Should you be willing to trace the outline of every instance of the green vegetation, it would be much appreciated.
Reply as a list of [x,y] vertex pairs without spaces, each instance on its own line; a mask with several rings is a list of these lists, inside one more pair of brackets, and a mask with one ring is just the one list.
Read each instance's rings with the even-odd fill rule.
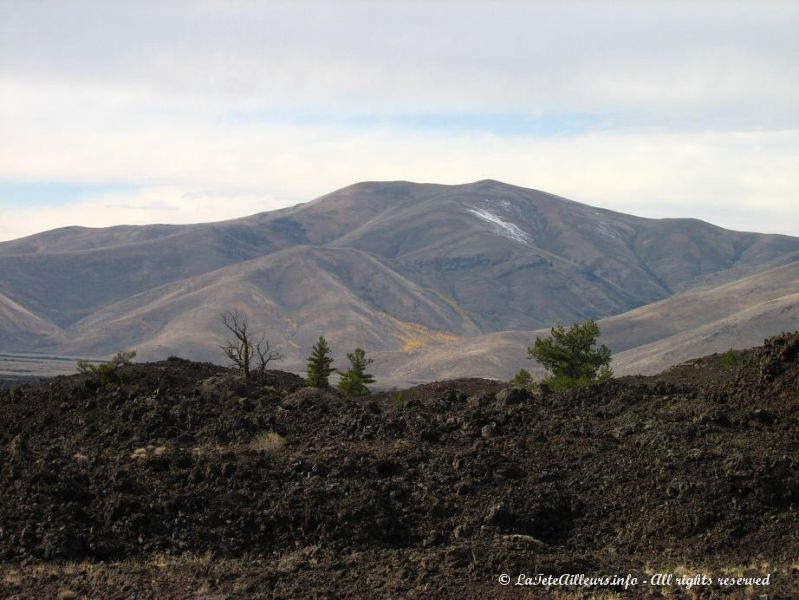
[[738,362],[738,355],[735,350],[731,348],[726,352],[722,355],[721,360],[722,368],[726,371],[731,371],[737,366]]
[[78,372],[83,374],[96,375],[101,386],[123,384],[126,380],[123,369],[131,364],[132,359],[136,356],[136,351],[119,351],[111,360],[105,363],[94,364],[87,360],[79,360],[77,364]]
[[263,376],[269,362],[282,359],[282,355],[278,352],[270,349],[270,342],[262,335],[257,343],[253,341],[246,318],[235,311],[230,311],[219,316],[224,326],[233,336],[233,340],[226,342],[221,348],[234,367],[240,370],[247,382],[253,378],[253,362],[255,358],[255,376]]
[[536,382],[532,374],[528,370],[521,368],[510,381],[511,386],[521,388],[530,391],[536,387]]
[[307,367],[307,382],[309,386],[324,389],[330,388],[328,379],[333,370],[331,366],[334,359],[330,356],[331,350],[323,336],[320,336],[318,340],[313,347],[311,354],[308,358]]
[[341,378],[338,384],[338,390],[348,397],[360,397],[369,395],[369,390],[365,385],[374,382],[374,377],[370,374],[366,372],[366,367],[374,361],[371,359],[367,359],[364,350],[357,348],[351,353],[347,353],[347,357],[351,364],[350,369],[341,373]]
[[392,396],[392,403],[397,410],[401,410],[405,408],[407,401],[402,391],[396,391]]
[[596,348],[596,342],[600,332],[599,326],[593,320],[580,324],[575,324],[567,329],[562,326],[551,328],[551,337],[547,339],[536,338],[533,346],[527,349],[529,358],[537,360],[551,375],[541,382],[556,390],[561,390],[603,381],[611,378],[613,374],[610,368],[611,350],[604,344]]

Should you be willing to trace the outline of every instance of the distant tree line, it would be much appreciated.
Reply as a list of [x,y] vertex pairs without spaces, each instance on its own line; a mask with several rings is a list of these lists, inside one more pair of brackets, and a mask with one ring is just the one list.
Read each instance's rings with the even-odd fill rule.
[[[528,358],[535,360],[546,369],[549,375],[538,383],[529,370],[521,368],[510,382],[514,386],[531,389],[541,383],[554,390],[563,390],[608,380],[614,375],[609,365],[612,357],[610,349],[604,344],[596,345],[601,330],[594,320],[581,323],[576,323],[567,328],[561,325],[553,327],[548,338],[536,337],[533,345],[528,348]],[[331,348],[324,336],[320,336],[313,346],[307,360],[306,380],[309,386],[321,389],[330,389],[330,376],[334,373],[339,373],[338,391],[348,397],[362,397],[370,394],[368,386],[376,380],[367,370],[372,361],[360,347],[346,354],[350,367],[344,371],[333,367],[334,360]],[[223,324],[233,337],[221,347],[233,366],[240,370],[246,380],[262,376],[270,362],[280,360],[282,355],[271,348],[270,342],[262,334],[256,341],[249,329],[247,320],[235,310],[221,315]]]
[[[329,377],[336,371],[340,377],[336,388],[346,397],[360,397],[369,395],[370,391],[367,385],[375,382],[373,375],[367,372],[367,367],[373,362],[360,347],[346,354],[351,366],[343,371],[333,368],[332,350],[324,337],[320,335],[307,360],[307,371],[306,380],[309,386],[324,389],[330,389]],[[269,362],[281,360],[283,356],[272,348],[269,340],[262,335],[256,339],[250,330],[246,318],[235,311],[230,311],[221,315],[222,323],[233,337],[220,347],[233,366],[241,372],[245,380],[257,379],[263,376]]]
[[[559,325],[550,329],[550,337],[544,339],[537,337],[527,351],[528,357],[540,363],[549,375],[538,383],[529,370],[521,368],[510,382],[513,386],[530,389],[541,383],[557,391],[609,380],[613,375],[610,365],[612,354],[607,345],[597,345],[600,329],[597,323],[592,320],[567,327]],[[330,389],[329,377],[335,372],[339,374],[338,391],[347,397],[360,397],[370,395],[369,384],[374,383],[374,376],[366,370],[373,361],[361,347],[345,354],[350,364],[347,370],[333,368],[332,350],[324,336],[319,336],[308,357],[306,380],[309,386],[324,389]],[[253,336],[245,316],[234,310],[220,315],[223,325],[232,337],[220,347],[232,366],[240,371],[246,381],[262,379],[269,363],[283,359],[283,355],[272,347],[265,335]],[[78,371],[95,376],[102,385],[123,383],[126,369],[136,352],[118,352],[110,361],[97,365],[85,360],[78,361]],[[731,369],[738,360],[733,350],[723,356],[724,368]]]

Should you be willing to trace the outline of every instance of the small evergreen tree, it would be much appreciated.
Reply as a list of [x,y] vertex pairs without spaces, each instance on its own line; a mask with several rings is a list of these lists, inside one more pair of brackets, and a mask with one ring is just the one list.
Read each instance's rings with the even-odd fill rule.
[[347,353],[347,357],[351,364],[350,369],[341,373],[341,378],[338,384],[338,388],[346,397],[359,397],[368,395],[370,393],[365,384],[374,383],[374,377],[370,374],[366,373],[366,367],[374,361],[371,359],[367,359],[364,350],[357,348],[351,353]]
[[609,379],[613,375],[610,368],[611,352],[606,345],[596,346],[596,341],[600,332],[599,327],[593,320],[580,324],[575,324],[567,329],[562,326],[551,328],[551,337],[547,339],[536,338],[533,346],[528,349],[528,356],[542,364],[552,375],[542,382],[556,389],[575,387]]
[[528,370],[521,368],[510,381],[511,386],[531,390],[534,388],[536,383],[534,378]]
[[330,356],[331,350],[323,336],[320,336],[318,340],[313,347],[307,363],[307,382],[309,386],[324,389],[329,388],[329,376],[333,370],[331,366],[334,359]]

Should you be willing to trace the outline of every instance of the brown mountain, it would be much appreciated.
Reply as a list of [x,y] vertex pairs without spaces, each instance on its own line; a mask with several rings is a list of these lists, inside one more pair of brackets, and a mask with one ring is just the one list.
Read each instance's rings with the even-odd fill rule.
[[[731,348],[746,348],[751,341],[799,328],[799,259],[789,264],[706,290],[686,292],[598,321],[602,332],[601,340],[616,352],[612,365],[617,374],[655,374],[667,366],[712,353],[723,352]],[[533,331],[510,331],[474,336],[466,344],[461,340],[425,348],[412,353],[394,351],[378,354],[377,361],[386,375],[399,383],[427,381],[437,376],[450,379],[471,376],[509,379],[521,367],[535,370],[535,365],[526,359],[527,349],[537,336],[544,337],[548,332],[547,328]]]
[[[121,348],[136,347],[143,358],[156,359],[172,354],[221,361],[219,312],[235,307],[248,314],[253,326],[264,331],[288,355],[284,367],[299,369],[314,339],[325,334],[340,353],[357,345],[385,354],[386,364],[374,366],[384,377],[427,378],[436,353],[485,347],[465,362],[491,364],[493,347],[487,340],[514,338],[513,331],[531,332],[554,324],[604,318],[608,334],[620,327],[618,352],[644,345],[659,369],[673,357],[685,358],[682,346],[706,354],[704,342],[675,336],[693,334],[737,313],[718,309],[731,298],[697,301],[687,322],[674,317],[651,318],[664,324],[654,329],[636,317],[635,309],[659,314],[659,302],[686,303],[692,294],[707,293],[798,261],[799,239],[786,236],[733,232],[693,219],[645,219],[588,206],[542,192],[489,181],[453,186],[399,182],[359,183],[301,205],[226,222],[184,226],[163,225],[93,229],[70,227],[0,244],[0,349],[7,351],[35,350],[57,355],[106,356]],[[743,345],[758,343],[778,320],[762,306]],[[778,284],[767,276],[760,285],[767,295],[795,284],[795,272],[786,266],[791,282]],[[754,294],[734,304],[740,312],[760,306],[762,297]],[[795,305],[788,292],[780,296],[789,315]],[[409,366],[429,355],[426,366],[415,370]],[[670,338],[674,348],[651,346]],[[505,376],[505,369],[496,369],[492,376]]]

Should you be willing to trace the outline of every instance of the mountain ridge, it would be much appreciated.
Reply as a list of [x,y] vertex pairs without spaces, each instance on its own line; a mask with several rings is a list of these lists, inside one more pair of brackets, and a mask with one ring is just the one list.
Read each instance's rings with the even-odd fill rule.
[[[458,185],[404,182],[360,182],[303,204],[226,221],[188,225],[121,226],[97,229],[63,228],[0,244],[0,294],[38,320],[30,335],[10,334],[11,326],[0,320],[0,338],[6,351],[46,350],[55,354],[109,355],[136,340],[145,358],[160,359],[171,353],[206,360],[220,360],[218,314],[230,306],[253,312],[251,320],[277,343],[286,342],[290,362],[301,367],[301,357],[320,333],[344,347],[362,346],[374,352],[407,352],[507,331],[535,331],[560,323],[610,318],[698,289],[710,290],[793,262],[799,254],[799,237],[730,231],[695,219],[649,219],[598,208],[544,192],[487,180]],[[44,335],[49,327],[59,335]]]

